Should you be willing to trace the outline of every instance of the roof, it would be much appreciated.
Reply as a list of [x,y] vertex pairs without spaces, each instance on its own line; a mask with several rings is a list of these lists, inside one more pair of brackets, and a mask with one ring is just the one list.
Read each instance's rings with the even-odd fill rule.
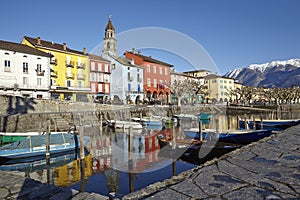
[[143,67],[139,66],[134,64],[134,65],[131,64],[131,60],[129,60],[123,57],[120,57],[109,55],[111,57],[115,60],[121,64],[126,66],[135,67],[139,68],[144,69]]
[[235,80],[232,78],[227,77],[214,74],[210,74],[206,76],[203,78],[208,79],[212,79],[219,78],[228,79]]
[[40,40],[40,46],[38,43],[38,38],[34,38],[26,36],[23,37],[29,42],[36,47],[42,47],[46,48],[51,49],[62,51],[64,51],[77,54],[85,55],[84,52],[79,51],[71,49],[67,47],[66,46],[66,50],[64,50],[64,44],[60,44],[44,40]]
[[106,59],[103,58],[103,57],[93,54],[89,54],[89,58],[94,60],[106,62],[110,63],[110,61]]
[[53,55],[44,52],[31,47],[27,45],[16,43],[0,40],[0,49],[6,50],[19,52],[29,54],[41,56],[48,57],[53,57]]
[[143,59],[144,61],[158,64],[166,66],[173,67],[173,65],[159,60],[152,58],[153,57],[143,55],[139,53],[127,52],[130,53]]
[[190,73],[203,72],[211,72],[208,70],[203,70],[205,69],[202,70],[198,70],[186,71],[182,73]]
[[105,32],[107,30],[111,30],[115,31],[114,27],[110,19],[110,17],[107,25],[105,29]]

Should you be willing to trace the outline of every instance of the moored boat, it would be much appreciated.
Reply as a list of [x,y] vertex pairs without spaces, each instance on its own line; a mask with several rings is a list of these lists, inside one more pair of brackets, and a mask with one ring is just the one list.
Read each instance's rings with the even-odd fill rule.
[[[42,135],[46,134],[44,133],[46,132],[39,132],[35,131],[37,132],[0,132],[0,145],[11,143],[18,141],[25,138],[29,136]],[[51,132],[51,134],[68,133],[66,132]]]
[[[272,134],[272,130],[249,130],[251,129],[245,130],[220,130],[218,134],[217,135],[216,129],[205,129],[203,130],[202,131],[202,138],[207,140],[212,139],[216,139],[221,142],[227,142],[239,144],[249,144],[249,143],[257,141]],[[200,137],[199,129],[195,128],[185,130],[184,133],[187,138],[197,139],[201,138]]]
[[[26,138],[16,142],[9,144],[0,147],[0,164],[9,164],[25,162],[29,162],[38,160],[45,159],[47,151],[46,148],[46,135],[36,135],[34,136],[29,136]],[[49,149],[50,157],[55,157],[78,151],[80,147],[80,136],[72,134],[64,133],[59,134],[49,134]],[[86,146],[90,139],[90,138],[84,135],[83,142],[84,146]]]
[[280,131],[288,128],[292,126],[298,125],[300,122],[300,120],[298,119],[287,119],[283,120],[277,119],[269,120],[265,119],[261,120],[257,119],[258,120],[246,120],[246,121],[241,119],[239,122],[240,128],[243,129],[248,129],[246,128],[255,129],[265,129],[269,130]]

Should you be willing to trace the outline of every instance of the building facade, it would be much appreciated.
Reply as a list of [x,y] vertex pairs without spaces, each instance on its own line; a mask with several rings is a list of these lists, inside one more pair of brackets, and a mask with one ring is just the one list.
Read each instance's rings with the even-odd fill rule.
[[50,77],[50,89],[51,99],[65,100],[78,101],[88,101],[88,97],[90,92],[90,80],[89,82],[90,68],[87,54],[85,47],[82,52],[80,51],[74,50],[67,47],[66,43],[60,44],[39,39],[41,37],[34,38],[25,36],[22,41],[22,43],[29,46],[53,55],[52,59],[50,61],[51,72]]
[[209,75],[204,77],[205,80],[204,83],[206,87],[206,94],[207,94],[205,98],[207,103],[225,103],[229,102],[230,98],[228,94],[229,94],[229,90],[233,90],[235,85],[234,84],[234,79],[221,76],[212,74]]
[[144,82],[142,77],[144,72],[143,68],[135,64],[135,62],[127,59],[123,57],[117,57],[117,50],[116,46],[117,46],[115,35],[115,30],[112,23],[111,19],[109,17],[108,23],[105,29],[104,48],[103,47],[102,57],[111,62],[111,76],[110,93],[112,102],[118,103],[129,104],[133,104],[133,103],[137,104],[142,103],[144,97],[143,86]]
[[49,91],[50,79],[50,59],[52,55],[28,46],[21,44],[4,41],[0,41],[0,63],[2,63],[0,66],[0,94],[7,95],[21,96],[25,97],[43,99],[49,99],[50,97]]
[[110,90],[111,70],[110,61],[107,60],[101,57],[96,55],[91,54],[89,55],[90,65],[90,81],[92,100],[93,98],[94,102],[101,103],[109,103],[110,97]]
[[125,52],[125,57],[140,66],[143,67],[144,71],[143,77],[144,83],[143,87],[145,96],[148,101],[154,101],[159,100],[163,102],[164,103],[169,103],[170,99],[170,96],[171,92],[169,87],[167,86],[171,84],[171,74],[170,72],[173,65],[160,61],[148,56],[142,55],[141,52],[135,53],[135,51],[133,48],[132,52]]

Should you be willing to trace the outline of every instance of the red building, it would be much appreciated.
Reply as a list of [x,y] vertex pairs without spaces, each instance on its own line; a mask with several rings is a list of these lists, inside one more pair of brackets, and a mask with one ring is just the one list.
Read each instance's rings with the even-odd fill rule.
[[110,86],[111,72],[110,61],[107,60],[101,57],[96,55],[91,54],[89,55],[90,63],[90,81],[91,93],[94,98],[95,102],[103,103],[108,102],[110,94]]
[[160,100],[164,103],[168,103],[170,99],[170,90],[167,86],[171,81],[170,68],[174,66],[173,65],[157,60],[151,57],[142,55],[139,51],[139,53],[135,53],[135,51],[133,48],[132,52],[125,52],[125,57],[130,60],[133,60],[135,64],[140,66],[144,68],[144,73],[143,77],[144,81],[144,89],[145,97],[146,97],[148,101]]

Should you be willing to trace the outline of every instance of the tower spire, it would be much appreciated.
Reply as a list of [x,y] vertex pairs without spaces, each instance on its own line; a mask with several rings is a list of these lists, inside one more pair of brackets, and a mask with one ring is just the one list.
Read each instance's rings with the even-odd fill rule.
[[117,54],[116,44],[115,33],[115,29],[112,23],[111,19],[111,15],[109,15],[108,18],[108,22],[106,26],[105,31],[104,45],[103,54],[107,54],[116,56]]

